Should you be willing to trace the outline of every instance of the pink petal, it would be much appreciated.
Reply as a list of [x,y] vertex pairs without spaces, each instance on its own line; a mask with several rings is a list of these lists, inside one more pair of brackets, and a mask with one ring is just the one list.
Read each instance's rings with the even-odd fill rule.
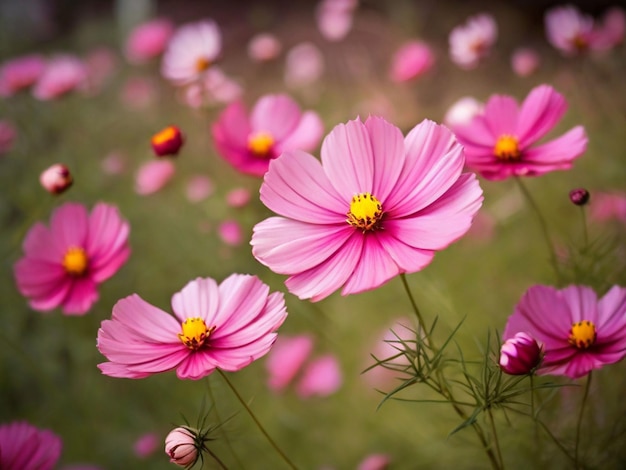
[[127,245],[127,241],[130,227],[120,216],[116,207],[100,203],[93,208],[89,222],[89,230],[86,247],[89,258],[89,268],[93,279],[97,282],[101,282],[112,276],[125,262],[130,254],[130,250]]
[[176,373],[178,378],[185,379],[198,380],[208,375],[214,371],[216,367],[209,359],[208,355],[204,353],[198,353],[194,354],[189,354],[181,363],[177,368]]
[[248,137],[251,133],[251,129],[246,110],[242,102],[237,101],[232,103],[226,107],[212,127],[213,136],[218,149],[226,145],[233,147],[246,148]]
[[91,278],[87,277],[76,278],[72,283],[70,290],[62,303],[62,309],[65,314],[72,315],[84,315],[98,299],[99,297],[96,284]]
[[541,138],[557,124],[564,114],[567,108],[567,104],[563,96],[548,85],[540,85],[532,90],[523,102],[519,116],[517,135],[521,148],[524,148]]
[[597,312],[597,328],[605,334],[611,336],[621,332],[625,332],[624,323],[626,323],[626,289],[619,286],[614,286],[598,301]]
[[88,216],[86,208],[82,204],[74,203],[66,203],[54,211],[51,218],[50,227],[51,232],[59,244],[67,248],[72,247],[84,247],[86,242],[88,227]]
[[376,288],[401,272],[399,267],[381,245],[376,234],[364,234],[363,248],[357,264],[342,290],[342,295],[353,294]]
[[486,123],[492,134],[498,137],[504,135],[509,135],[516,136],[518,127],[518,116],[519,112],[518,105],[514,98],[504,95],[493,95],[486,103],[483,115]]
[[301,111],[298,105],[293,99],[286,95],[266,95],[259,99],[252,110],[250,116],[251,130],[267,132],[273,137],[275,141],[282,141],[285,137],[290,135],[297,127],[300,121],[301,115]]
[[54,242],[56,238],[48,228],[43,223],[37,223],[29,229],[23,243],[23,250],[27,258],[36,259],[56,264],[60,263],[68,247],[62,245]]
[[297,335],[299,336],[289,337],[283,336],[279,337],[271,350],[265,363],[269,375],[268,380],[268,386],[273,392],[278,392],[284,389],[293,379],[311,353],[313,348],[313,338],[309,335]]
[[547,167],[540,172],[544,173],[553,168],[561,169],[570,167],[571,161],[584,153],[586,149],[588,140],[583,126],[577,126],[561,136],[544,144],[530,148],[524,151],[523,156],[523,161]]
[[112,313],[112,320],[124,326],[129,332],[131,337],[136,337],[136,341],[146,341],[156,343],[163,343],[182,344],[176,335],[181,332],[181,323],[171,315],[156,307],[150,304],[137,295],[134,294],[120,300],[114,305]]
[[[185,285],[181,291],[173,295],[172,300],[172,308],[178,319],[182,322],[188,318],[200,317],[207,322],[207,327],[213,326],[214,317],[218,309],[219,301],[220,296],[217,283],[212,278],[196,278]],[[180,325],[177,325],[173,331],[180,330]]]
[[305,398],[313,396],[319,396],[323,397],[328,396],[334,393],[341,387],[343,379],[339,364],[336,358],[331,355],[326,355],[318,358],[310,363],[296,387],[296,391],[300,397]]
[[302,115],[298,125],[287,135],[283,139],[277,143],[277,153],[281,153],[288,150],[297,150],[310,151],[317,147],[321,139],[324,132],[324,125],[321,119],[317,113],[313,111],[305,111]]
[[435,255],[433,251],[413,247],[402,241],[398,237],[395,230],[391,228],[378,236],[378,240],[380,244],[393,260],[402,272],[410,273],[419,271],[429,264]]

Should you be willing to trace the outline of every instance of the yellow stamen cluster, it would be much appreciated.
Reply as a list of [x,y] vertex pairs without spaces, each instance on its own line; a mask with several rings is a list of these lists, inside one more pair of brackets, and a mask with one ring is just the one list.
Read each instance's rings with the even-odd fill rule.
[[157,145],[162,144],[166,142],[174,140],[180,132],[175,126],[169,126],[161,131],[153,135],[152,140],[151,138],[152,143]]
[[362,230],[363,232],[380,228],[380,223],[383,213],[382,206],[379,200],[370,193],[362,193],[352,197],[350,205],[350,210],[346,213],[347,217],[346,221],[351,225]]
[[573,323],[570,331],[570,335],[568,339],[569,343],[575,346],[579,349],[587,349],[596,342],[597,334],[594,324],[590,321],[584,320],[579,322]]
[[520,159],[521,153],[520,153],[518,140],[515,136],[507,135],[501,135],[498,139],[494,147],[494,153],[497,158],[501,160],[508,161],[516,161]]
[[88,263],[88,257],[84,249],[79,247],[70,247],[66,252],[63,258],[62,263],[64,269],[69,275],[78,277],[83,275],[87,271]]
[[208,69],[211,65],[211,61],[205,57],[201,57],[196,60],[195,68],[196,66],[196,71],[199,73],[204,71]]
[[182,324],[182,333],[177,334],[179,338],[187,348],[196,351],[204,346],[211,333],[216,327],[207,328],[205,321],[198,317],[194,317],[192,318],[187,318]]
[[274,144],[274,139],[270,133],[262,131],[260,131],[250,135],[248,139],[248,149],[257,156],[262,157],[268,157],[272,148]]

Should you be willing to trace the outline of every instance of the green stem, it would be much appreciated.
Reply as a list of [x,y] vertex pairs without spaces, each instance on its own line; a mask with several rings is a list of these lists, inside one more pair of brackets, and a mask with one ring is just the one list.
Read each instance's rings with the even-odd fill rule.
[[413,310],[417,318],[420,332],[423,330],[427,345],[432,349],[434,349],[433,343],[423,318],[415,300],[410,290],[405,274],[401,272],[400,277],[403,284],[405,291],[407,294]]
[[218,458],[216,454],[211,451],[208,447],[204,447],[206,448],[204,449],[217,463],[220,467],[220,468],[224,470],[228,470],[228,469],[224,463]]
[[240,468],[243,468],[243,464],[239,459],[233,448],[229,438],[222,425],[222,421],[217,408],[214,404],[218,402],[215,399],[212,388],[210,384],[209,377],[207,377],[207,387],[210,399],[214,405],[213,408],[216,420],[220,424],[219,428],[222,435],[222,437],[234,459]]
[[538,419],[536,421],[546,433],[552,440],[555,444],[564,454],[567,457],[575,463],[575,458],[571,455],[565,447],[554,435],[550,430],[545,423]]
[[284,461],[291,469],[296,470],[297,468],[286,455],[278,446],[270,436],[260,422],[256,417],[248,405],[238,392],[234,386],[230,381],[224,372],[219,369],[217,369],[218,372],[244,408],[273,448],[281,457]]
[[582,426],[585,404],[586,404],[589,393],[592,374],[591,371],[588,375],[581,404],[576,430],[575,447],[574,457],[575,461],[575,467],[580,469],[579,454],[580,434]]
[[504,469],[504,464],[499,443],[495,422],[491,407],[487,411],[493,436],[494,445],[496,450],[496,455],[499,462],[500,467],[498,468]]

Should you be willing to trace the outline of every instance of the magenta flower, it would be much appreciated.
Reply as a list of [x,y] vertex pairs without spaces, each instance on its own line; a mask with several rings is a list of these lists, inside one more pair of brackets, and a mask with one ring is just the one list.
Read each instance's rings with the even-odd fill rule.
[[213,138],[219,154],[235,168],[244,173],[261,177],[267,170],[270,161],[285,152],[298,149],[309,151],[318,145],[323,132],[323,124],[318,114],[312,111],[302,112],[297,103],[287,95],[265,95],[258,100],[248,116],[242,103],[238,102],[229,105],[221,114],[212,127]]
[[543,344],[545,354],[543,362],[537,371],[538,374],[566,375],[572,378],[578,378],[588,374],[591,370],[620,361],[626,354],[626,289],[615,285],[599,301],[592,288],[584,286],[570,286],[559,291],[549,286],[537,285],[532,287],[525,293],[508,321],[502,338],[507,340],[519,332],[525,332]]
[[399,129],[381,118],[371,117],[364,123],[358,119],[335,127],[322,143],[321,163],[313,156],[301,151],[292,151],[271,162],[260,191],[262,203],[281,216],[270,218],[256,225],[251,242],[255,258],[277,273],[289,275],[286,284],[289,290],[302,299],[321,300],[341,287],[343,295],[374,289],[398,274],[416,272],[428,265],[436,252],[446,247],[465,233],[482,202],[482,192],[474,174],[461,174],[464,163],[463,149],[448,129],[427,120],[418,125],[403,139]]
[[5,470],[52,470],[55,466],[60,457],[62,448],[62,441],[57,435],[48,430],[40,429],[26,422],[20,421],[0,425],[0,469]]
[[161,55],[174,32],[174,26],[170,20],[163,18],[157,18],[137,25],[130,33],[126,40],[124,47],[124,53],[127,59],[132,63],[142,63]]
[[276,339],[275,331],[287,317],[283,294],[278,292],[269,294],[269,287],[254,276],[232,274],[219,285],[211,278],[193,280],[172,297],[173,316],[149,304],[135,294],[118,301],[113,308],[112,319],[103,321],[98,333],[97,348],[110,361],[98,365],[103,374],[123,378],[142,378],[157,373],[175,369],[179,378],[196,380],[210,374],[217,368],[228,371],[237,371],[266,354]]
[[454,28],[449,36],[449,52],[452,61],[462,68],[467,69],[472,69],[476,67],[482,59],[488,56],[497,38],[498,32],[497,25],[493,17],[489,14],[484,13],[479,15],[471,16],[465,23]]
[[581,155],[586,149],[588,139],[582,126],[577,126],[558,138],[538,145],[534,144],[556,125],[566,111],[567,104],[563,96],[548,85],[540,85],[531,91],[520,107],[514,98],[506,95],[492,95],[486,104],[483,113],[478,115],[467,125],[453,128],[460,142],[464,145],[468,166],[489,180],[499,180],[514,176],[537,176],[554,170],[565,170],[571,168],[573,160]]
[[31,86],[37,81],[43,72],[46,66],[45,61],[40,55],[32,54],[11,59],[4,62],[0,67],[0,96],[9,97],[21,90]]
[[29,303],[32,308],[39,311],[48,311],[60,306],[65,314],[81,315],[87,312],[98,299],[97,285],[109,278],[125,263],[130,253],[127,241],[130,228],[127,222],[122,219],[116,207],[98,202],[89,215],[83,205],[76,203],[66,203],[53,212],[49,228],[41,223],[35,224],[28,232],[23,243],[25,256],[14,265],[14,272],[18,289],[25,296],[29,298]]
[[67,54],[57,56],[49,60],[44,71],[34,86],[32,92],[34,97],[40,100],[45,101],[56,99],[70,92],[86,87],[88,76],[88,71],[86,66],[83,61],[72,55]]
[[395,82],[405,82],[417,78],[430,70],[434,64],[434,55],[429,45],[422,41],[417,40],[413,40],[405,43],[393,54],[390,72],[390,79]]

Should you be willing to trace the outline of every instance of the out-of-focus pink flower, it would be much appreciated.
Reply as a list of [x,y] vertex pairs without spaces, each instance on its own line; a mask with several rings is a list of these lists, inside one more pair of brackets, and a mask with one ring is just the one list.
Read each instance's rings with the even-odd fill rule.
[[501,347],[500,354],[499,365],[504,372],[511,375],[524,375],[529,374],[537,368],[542,360],[543,354],[542,348],[534,338],[525,332],[518,332],[512,337],[506,340]]
[[136,26],[130,33],[124,45],[124,54],[129,62],[137,64],[146,62],[162,54],[174,32],[174,26],[170,20],[163,18],[158,18],[143,23]]
[[7,153],[12,149],[17,136],[17,131],[13,124],[6,120],[0,119],[0,156],[1,156]]
[[186,195],[188,200],[195,203],[203,200],[210,196],[213,193],[214,189],[213,183],[210,178],[200,175],[195,175],[190,178],[187,183],[186,190]]
[[49,192],[53,194],[60,194],[67,190],[73,183],[73,178],[71,173],[65,164],[54,164],[42,172],[39,179],[42,186]]
[[598,191],[593,193],[593,196],[589,205],[590,214],[590,218],[596,221],[603,222],[614,220],[626,222],[626,193],[622,192],[606,192]]
[[152,136],[151,141],[151,145],[154,152],[158,157],[169,156],[173,156],[177,155],[184,142],[184,137],[178,126],[168,126]]
[[514,176],[537,176],[556,170],[566,170],[571,168],[573,160],[583,154],[586,149],[588,139],[582,126],[577,126],[558,138],[539,145],[535,144],[556,125],[567,109],[567,104],[563,96],[548,85],[540,85],[531,91],[520,107],[514,98],[506,95],[494,95],[489,98],[483,113],[476,116],[469,125],[452,127],[460,142],[464,145],[467,165],[487,179],[499,180]]
[[607,10],[603,16],[599,29],[599,33],[601,37],[600,41],[608,48],[611,48],[619,45],[623,43],[626,30],[626,13],[623,8],[615,6]]
[[228,220],[220,223],[218,227],[218,234],[223,242],[229,245],[233,246],[237,246],[241,244],[243,240],[243,237],[241,225],[237,221],[233,220]]
[[119,152],[113,151],[105,156],[101,163],[101,167],[104,172],[110,175],[118,175],[123,173],[126,167],[126,158]]
[[538,374],[565,375],[574,379],[584,376],[593,370],[620,361],[626,354],[626,288],[614,285],[599,301],[593,289],[586,286],[571,286],[558,290],[549,286],[537,285],[530,288],[524,295],[509,318],[502,338],[507,341],[519,332],[525,332],[543,345],[545,354],[544,359],[537,371]]
[[251,38],[248,44],[247,51],[250,59],[256,62],[266,62],[274,59],[278,57],[282,50],[282,44],[276,36],[270,33],[260,33]]
[[591,49],[603,49],[603,39],[594,26],[594,21],[591,16],[583,13],[574,5],[564,5],[562,6],[557,6],[546,11],[544,21],[547,38],[551,45],[567,56],[575,55],[586,52]]
[[278,338],[274,346],[267,357],[266,366],[269,375],[268,380],[268,387],[275,392],[281,392],[289,385],[309,357],[313,349],[313,338],[305,334],[291,337],[282,336]]
[[34,97],[44,101],[56,99],[72,91],[84,88],[87,84],[88,73],[84,62],[74,56],[66,54],[54,57],[49,60],[43,72],[34,86],[32,92]]
[[450,106],[443,119],[444,124],[450,127],[462,126],[470,123],[476,115],[481,114],[484,110],[484,104],[472,97],[468,96],[461,98]]
[[184,426],[176,428],[169,433],[165,440],[165,452],[170,458],[170,462],[182,467],[191,468],[197,461],[200,457],[204,442],[198,442],[198,430]]
[[205,106],[211,106],[230,103],[235,100],[241,97],[243,90],[240,84],[235,80],[226,75],[219,67],[213,66],[206,72],[200,80],[191,84],[184,89],[183,98],[184,103],[193,108],[199,108]]
[[160,441],[159,435],[155,433],[151,432],[143,435],[138,438],[133,445],[133,450],[135,455],[140,458],[146,458],[153,454],[157,449],[159,445]]
[[112,50],[105,47],[100,47],[89,52],[84,61],[87,73],[85,88],[88,93],[93,94],[99,93],[108,80],[113,74],[117,66],[117,59]]
[[8,97],[23,89],[31,86],[37,81],[43,72],[46,66],[45,61],[41,55],[33,54],[10,59],[0,65],[0,96]]
[[484,13],[479,15],[471,16],[465,23],[454,28],[450,34],[449,38],[450,56],[453,62],[465,69],[471,69],[476,67],[482,59],[488,56],[497,38],[498,32],[496,23],[493,17],[489,14]]
[[156,192],[163,188],[171,179],[175,173],[175,166],[170,160],[159,160],[157,161],[150,161],[143,164],[139,169],[136,176],[135,185],[135,191],[141,195],[148,195]]
[[422,41],[414,40],[404,44],[394,53],[391,64],[390,77],[393,82],[404,82],[418,77],[430,70],[434,64],[434,55],[429,45]]
[[251,195],[249,190],[245,188],[235,188],[227,193],[226,198],[226,203],[231,207],[242,207],[248,204],[249,200],[250,202]]
[[287,86],[293,88],[302,88],[313,84],[323,75],[325,67],[324,58],[320,50],[313,43],[307,42],[303,42],[293,47],[287,52],[285,60],[285,74],[284,78]]
[[168,44],[162,60],[161,73],[167,79],[178,85],[187,84],[199,79],[213,65],[220,55],[222,46],[221,33],[217,24],[212,20],[203,20],[183,25],[177,29]]
[[52,470],[61,456],[62,444],[60,437],[48,430],[38,428],[24,421],[17,421],[0,425],[0,469],[5,470]]
[[370,454],[358,464],[357,470],[386,470],[391,463],[391,459],[388,455],[384,454]]
[[528,48],[518,48],[513,53],[511,57],[511,66],[514,72],[518,75],[524,77],[528,76],[535,72],[540,63],[540,58],[538,54],[535,50]]
[[212,127],[212,134],[218,153],[236,169],[247,174],[261,176],[267,171],[270,161],[276,158],[284,152],[295,150],[311,150],[318,145],[323,133],[323,124],[318,114],[313,111],[302,112],[297,103],[288,95],[265,95],[258,100],[248,115],[242,102],[230,104],[221,114]]
[[289,275],[285,286],[300,299],[321,300],[340,288],[344,296],[374,289],[401,273],[417,272],[429,264],[437,251],[443,249],[465,234],[482,202],[482,191],[474,174],[461,174],[465,161],[462,147],[447,128],[426,120],[414,127],[405,138],[397,127],[378,117],[369,117],[364,124],[358,119],[337,125],[322,142],[321,161],[302,151],[288,151],[271,162],[260,191],[261,202],[280,216],[269,218],[255,226],[251,242],[256,259],[277,273]]
[[131,77],[124,83],[121,94],[121,100],[127,108],[134,109],[144,109],[154,102],[158,92],[156,83],[152,78],[140,77]]
[[269,294],[269,287],[254,276],[233,274],[219,285],[211,278],[193,280],[172,297],[173,316],[149,304],[135,294],[118,301],[113,308],[112,319],[103,321],[98,333],[97,348],[110,361],[98,365],[103,374],[114,377],[127,378],[142,378],[157,373],[176,369],[178,378],[197,380],[212,373],[217,368],[227,371],[237,371],[266,354],[271,348],[277,336],[276,332],[287,316],[283,294],[279,292]]
[[339,363],[335,356],[329,354],[313,359],[309,363],[303,372],[302,377],[296,385],[296,393],[302,398],[308,398],[314,396],[324,397],[333,394],[341,387],[343,380],[342,374]]
[[24,256],[13,266],[17,286],[22,295],[27,297],[32,308],[39,311],[48,311],[60,306],[64,313],[71,315],[84,315],[98,299],[97,286],[115,274],[131,255],[127,240],[130,229],[129,225],[120,215],[116,207],[102,203],[97,203],[89,215],[83,205],[75,203],[65,203],[53,212],[49,228],[41,223],[35,224],[28,232],[23,243]]
[[358,0],[321,0],[316,9],[316,21],[318,29],[324,38],[330,41],[340,41],[348,34],[352,27],[354,11],[358,4]]

